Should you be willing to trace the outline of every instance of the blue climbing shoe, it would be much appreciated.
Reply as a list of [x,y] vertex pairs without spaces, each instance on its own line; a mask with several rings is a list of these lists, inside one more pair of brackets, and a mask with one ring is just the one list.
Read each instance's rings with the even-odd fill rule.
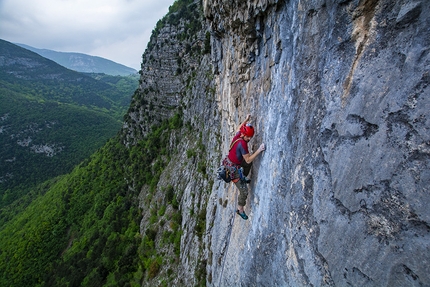
[[248,216],[244,213],[246,212],[240,213],[239,210],[238,210],[235,212],[243,218],[241,219],[247,220],[248,218]]

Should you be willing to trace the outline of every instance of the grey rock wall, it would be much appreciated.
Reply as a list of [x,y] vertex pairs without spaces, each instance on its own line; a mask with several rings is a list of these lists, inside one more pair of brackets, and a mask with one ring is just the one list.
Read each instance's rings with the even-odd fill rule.
[[[150,127],[181,111],[185,126],[171,135],[169,148],[178,150],[164,169],[154,193],[149,196],[148,187],[143,188],[140,195],[143,218],[141,226],[142,235],[151,227],[149,209],[156,210],[164,200],[166,187],[173,186],[180,202],[182,236],[180,254],[177,260],[171,247],[163,246],[160,234],[170,229],[168,224],[159,227],[155,242],[164,258],[163,265],[157,276],[143,282],[144,287],[168,283],[174,286],[210,285],[216,286],[430,286],[430,217],[428,209],[430,172],[429,92],[430,5],[428,1],[357,0],[321,1],[276,0],[238,1],[204,0],[203,5],[206,22],[196,34],[183,37],[190,20],[184,19],[177,25],[165,25],[157,31],[144,55],[140,85],[125,120],[123,134],[126,145],[134,144],[150,131]],[[262,141],[268,149],[255,160],[246,211],[250,218],[246,222],[236,215],[237,191],[234,186],[215,180],[215,170],[227,150],[235,129],[248,113],[252,114],[252,121],[258,132],[249,145],[255,151]],[[197,53],[204,45],[207,28],[211,33],[211,54]],[[188,7],[200,9],[198,1]]]
[[204,1],[205,13],[212,30],[212,57],[217,87],[216,95],[221,117],[222,154],[226,153],[234,127],[250,112],[257,132],[250,145],[254,150],[264,141],[268,150],[254,162],[250,192],[245,210],[250,216],[246,222],[235,215],[237,191],[233,185],[215,182],[207,209],[209,219],[213,210],[214,221],[205,238],[209,286],[430,286],[430,214],[428,210],[430,178],[430,102],[429,97],[430,1],[355,0],[337,1]]

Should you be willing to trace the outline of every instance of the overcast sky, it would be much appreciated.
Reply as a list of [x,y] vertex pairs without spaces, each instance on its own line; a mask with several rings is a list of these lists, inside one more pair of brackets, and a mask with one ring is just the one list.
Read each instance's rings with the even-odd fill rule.
[[156,24],[168,11],[169,6],[173,4],[175,0],[0,0],[0,39],[15,43],[19,43],[42,49],[47,49],[64,52],[77,52],[102,57],[133,68],[139,71],[141,60],[152,31]]

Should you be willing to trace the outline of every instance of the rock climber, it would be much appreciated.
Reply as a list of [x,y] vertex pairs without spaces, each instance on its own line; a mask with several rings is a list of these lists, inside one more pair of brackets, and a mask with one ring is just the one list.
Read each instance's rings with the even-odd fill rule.
[[229,153],[226,159],[232,165],[236,166],[239,174],[236,179],[233,175],[232,180],[239,190],[238,203],[238,208],[236,212],[238,214],[245,220],[249,219],[244,210],[248,193],[248,189],[247,185],[250,181],[247,177],[250,171],[253,161],[261,152],[265,150],[265,146],[263,142],[256,152],[251,155],[248,150],[248,143],[254,135],[254,127],[249,122],[251,115],[247,115],[246,119],[237,127],[236,133],[231,142]]

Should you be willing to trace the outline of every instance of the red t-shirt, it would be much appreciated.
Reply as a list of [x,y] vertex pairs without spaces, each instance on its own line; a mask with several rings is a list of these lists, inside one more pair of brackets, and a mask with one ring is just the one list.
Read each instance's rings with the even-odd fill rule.
[[[244,139],[240,139],[233,146],[230,150],[228,156],[229,160],[233,163],[239,165],[240,165],[243,160],[243,155],[245,155],[249,153],[247,143]],[[234,137],[231,142],[232,143],[238,139],[240,138],[240,137],[241,133],[239,131]]]

